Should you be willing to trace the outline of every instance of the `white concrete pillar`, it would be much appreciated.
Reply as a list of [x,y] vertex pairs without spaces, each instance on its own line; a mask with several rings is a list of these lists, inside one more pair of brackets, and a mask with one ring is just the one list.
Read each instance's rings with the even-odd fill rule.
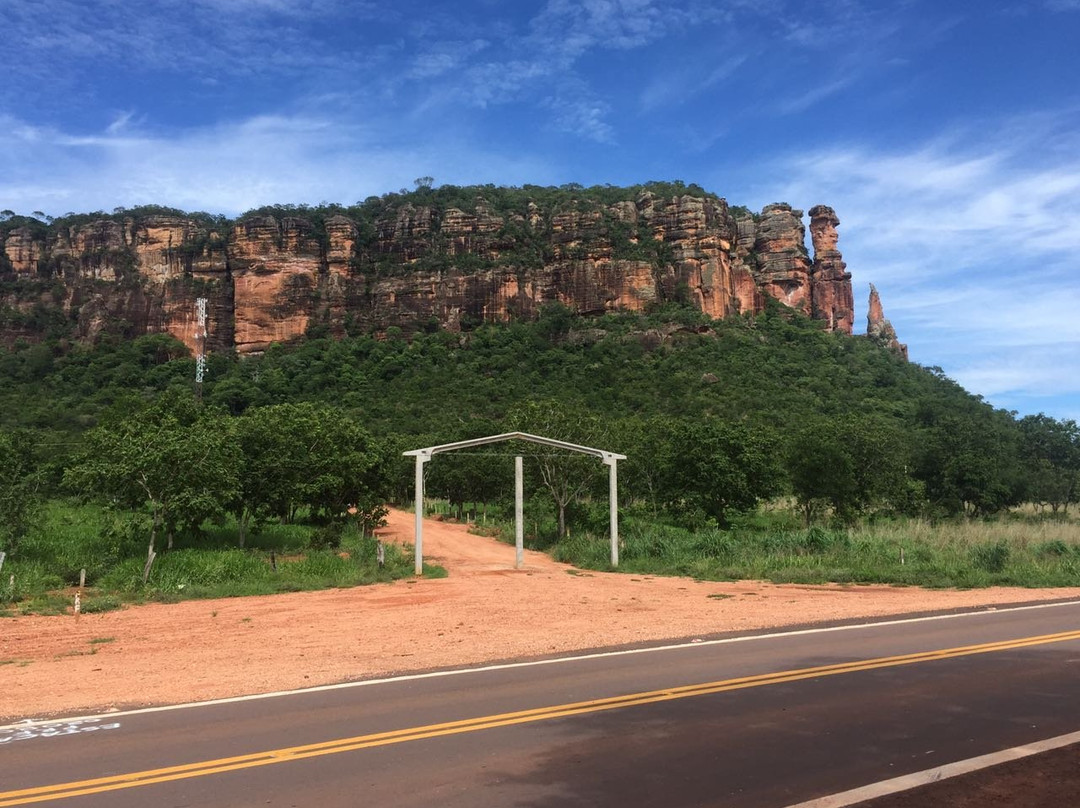
[[523,565],[523,537],[524,533],[523,512],[523,460],[522,456],[515,456],[515,546],[516,550],[515,559],[515,569],[521,569]]
[[619,562],[618,509],[617,474],[617,461],[612,457],[608,462],[609,466],[609,526],[611,546],[611,563],[613,567],[617,567]]
[[421,575],[423,571],[423,528],[424,506],[424,463],[428,459],[416,454],[415,463],[415,530],[414,543],[415,575]]

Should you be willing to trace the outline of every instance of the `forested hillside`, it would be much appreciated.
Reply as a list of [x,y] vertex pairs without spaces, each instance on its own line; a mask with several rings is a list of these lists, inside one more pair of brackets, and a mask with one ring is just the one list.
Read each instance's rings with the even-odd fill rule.
[[[406,339],[392,330],[383,337],[310,338],[243,360],[212,354],[202,394],[204,405],[235,417],[268,405],[305,401],[332,406],[380,438],[403,443],[443,442],[501,430],[526,401],[543,401],[563,418],[566,437],[585,438],[590,415],[602,419],[601,435],[588,436],[653,467],[662,458],[651,441],[701,429],[750,436],[761,442],[775,473],[758,498],[788,492],[861,509],[883,507],[938,513],[986,514],[1029,498],[1062,506],[1072,497],[1076,446],[1075,426],[1040,417],[1017,419],[982,402],[934,370],[910,364],[866,339],[824,332],[818,324],[776,304],[759,317],[714,322],[687,308],[673,308],[653,314],[580,318],[557,306],[547,308],[538,322],[483,326],[465,335],[436,330]],[[84,432],[103,418],[137,410],[170,389],[193,394],[194,362],[183,346],[163,334],[87,347],[56,344],[26,345],[0,356],[4,428],[33,430],[45,461],[55,466],[78,447]],[[840,504],[847,494],[828,490],[827,476],[845,470],[851,503]],[[821,491],[798,490],[800,475],[814,477]],[[642,494],[644,481],[626,472],[627,489]],[[811,473],[815,456],[823,474]]]
[[[994,583],[1066,584],[1080,576],[1080,554],[1072,538],[930,541],[914,521],[989,518],[1025,501],[1060,517],[1076,499],[1080,454],[1077,426],[1043,416],[1015,417],[967,393],[937,370],[918,367],[872,339],[825,331],[821,323],[774,302],[758,315],[714,321],[690,306],[585,318],[552,304],[535,321],[482,325],[462,334],[437,329],[332,338],[313,334],[253,357],[212,353],[201,390],[194,385],[195,362],[183,344],[167,335],[101,340],[94,346],[59,341],[19,345],[0,355],[0,544],[14,573],[0,594],[10,604],[75,581],[82,566],[104,591],[164,597],[253,592],[347,584],[407,573],[409,558],[395,554],[384,571],[369,535],[389,502],[411,505],[412,468],[401,451],[517,429],[620,452],[621,509],[627,527],[624,562],[629,568],[717,577],[765,576],[780,580],[882,580],[943,585]],[[527,456],[531,543],[585,566],[605,566],[606,482],[596,461],[502,444],[469,453],[441,456],[428,467],[427,493],[460,517],[505,514],[514,452]],[[893,523],[893,538],[852,539],[854,526]],[[293,554],[279,570],[272,551]]]

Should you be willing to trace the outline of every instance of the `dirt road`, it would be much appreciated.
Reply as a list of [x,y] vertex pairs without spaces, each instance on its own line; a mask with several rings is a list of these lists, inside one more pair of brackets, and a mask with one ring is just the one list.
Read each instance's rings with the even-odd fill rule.
[[[449,578],[399,581],[391,584],[342,590],[139,606],[102,614],[53,617],[32,616],[0,620],[0,719],[18,720],[125,706],[182,702],[317,685],[395,673],[561,653],[577,650],[827,621],[1080,596],[1080,589],[935,591],[891,587],[774,585],[760,582],[708,583],[687,579],[581,572],[539,553],[527,552],[524,570],[513,570],[514,548],[468,533],[464,526],[428,520],[425,527],[425,555],[448,569]],[[393,511],[383,535],[390,540],[412,542],[412,514]]]

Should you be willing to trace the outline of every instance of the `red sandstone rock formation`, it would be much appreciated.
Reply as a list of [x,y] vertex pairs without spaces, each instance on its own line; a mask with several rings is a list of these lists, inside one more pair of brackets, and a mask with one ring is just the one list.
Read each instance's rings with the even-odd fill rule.
[[805,247],[805,229],[802,223],[802,211],[783,203],[765,206],[756,225],[756,236],[754,247],[758,265],[757,280],[764,293],[807,315],[811,314],[811,290],[810,279],[811,263]]
[[819,204],[809,210],[811,219],[810,228],[814,252],[814,260],[811,272],[811,313],[814,318],[824,320],[829,331],[841,331],[848,334],[852,333],[854,321],[854,307],[850,273],[846,272],[846,266],[837,247],[839,219],[832,208]]
[[908,356],[907,346],[899,342],[895,330],[889,320],[885,319],[878,291],[874,285],[870,283],[870,290],[868,312],[867,335],[875,342],[899,354],[906,360]]
[[32,231],[24,226],[10,232],[3,244],[5,254],[15,273],[28,274],[37,271],[39,262],[44,258],[44,243],[34,239]]
[[409,202],[364,225],[338,214],[320,223],[301,217],[251,216],[220,232],[205,220],[169,215],[103,220],[52,229],[44,241],[25,228],[10,231],[1,246],[13,273],[64,284],[63,306],[78,322],[78,334],[89,339],[118,321],[129,334],[166,331],[195,347],[195,299],[209,299],[209,348],[256,352],[320,326],[341,334],[347,321],[374,332],[395,325],[410,329],[433,321],[451,330],[482,322],[534,317],[545,303],[559,302],[582,314],[618,310],[640,311],[671,300],[689,304],[716,318],[763,311],[766,295],[824,321],[830,330],[852,331],[851,281],[836,245],[836,214],[822,205],[810,210],[815,261],[809,261],[801,212],[785,204],[768,205],[758,217],[741,208],[731,212],[723,199],[690,195],[663,197],[645,191],[636,200],[605,205],[577,200],[546,211],[530,201],[520,210],[499,213],[479,196],[472,211]]
[[312,317],[326,259],[311,222],[295,217],[284,218],[280,222],[270,215],[247,220],[235,226],[229,240],[228,255],[234,291],[234,338],[237,349],[242,352],[262,351],[274,342],[283,342],[303,335]]

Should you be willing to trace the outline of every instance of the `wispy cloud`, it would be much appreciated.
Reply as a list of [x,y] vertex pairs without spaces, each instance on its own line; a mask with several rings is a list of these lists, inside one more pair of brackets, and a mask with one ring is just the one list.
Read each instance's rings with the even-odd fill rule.
[[416,176],[427,174],[449,183],[554,181],[558,178],[543,163],[529,156],[500,155],[449,134],[430,142],[387,145],[377,125],[363,126],[328,117],[266,115],[189,130],[170,136],[130,130],[81,134],[31,126],[0,117],[0,197],[8,208],[21,212],[39,208],[53,214],[151,203],[233,214],[267,203],[332,201],[348,203],[398,187],[408,187]]
[[559,131],[578,135],[600,143],[609,143],[613,141],[613,129],[605,120],[609,107],[602,101],[593,97],[586,90],[577,95],[571,89],[555,95],[545,103],[550,112],[553,128]]
[[823,85],[815,86],[799,95],[782,100],[777,106],[777,111],[783,115],[790,115],[803,112],[830,97],[842,91],[851,85],[854,81],[854,77],[848,77],[835,80]]
[[134,12],[128,4],[105,0],[23,0],[0,4],[0,60],[17,76],[60,82],[77,81],[98,69],[161,71],[168,74],[210,78],[236,71],[241,75],[274,75],[318,68],[336,73],[370,63],[372,56],[361,49],[321,46],[320,37],[309,29],[301,35],[289,28],[301,21],[326,23],[330,32],[336,18],[347,18],[351,24],[380,13],[373,3],[346,3],[335,0],[159,0]]
[[482,39],[474,39],[469,41],[445,41],[437,43],[432,49],[421,53],[414,57],[412,69],[408,72],[411,79],[423,79],[430,78],[444,74],[461,66],[467,58],[482,51],[490,44]]
[[756,183],[754,205],[782,199],[804,207],[823,201],[835,207],[842,221],[840,246],[858,287],[857,302],[865,299],[867,283],[874,282],[883,294],[886,311],[916,360],[939,364],[973,390],[992,397],[1026,389],[1031,396],[1073,386],[1065,377],[1080,378],[1080,279],[1075,272],[1075,256],[1080,249],[1080,232],[1071,215],[1080,194],[1080,136],[1076,136],[1078,110],[1065,109],[953,132],[906,149],[885,150],[865,143],[822,149],[782,159],[763,169],[775,182]]
[[624,50],[643,46],[665,34],[672,19],[668,14],[668,4],[654,0],[588,0],[582,3],[575,0],[548,0],[543,9],[531,22],[531,40],[540,48],[548,52],[556,62],[566,65],[593,48]]
[[642,111],[651,112],[659,108],[682,104],[709,91],[716,85],[732,76],[750,58],[745,54],[736,54],[728,57],[713,65],[702,64],[702,59],[691,59],[680,65],[676,69],[660,73],[651,79],[641,92],[639,98]]

